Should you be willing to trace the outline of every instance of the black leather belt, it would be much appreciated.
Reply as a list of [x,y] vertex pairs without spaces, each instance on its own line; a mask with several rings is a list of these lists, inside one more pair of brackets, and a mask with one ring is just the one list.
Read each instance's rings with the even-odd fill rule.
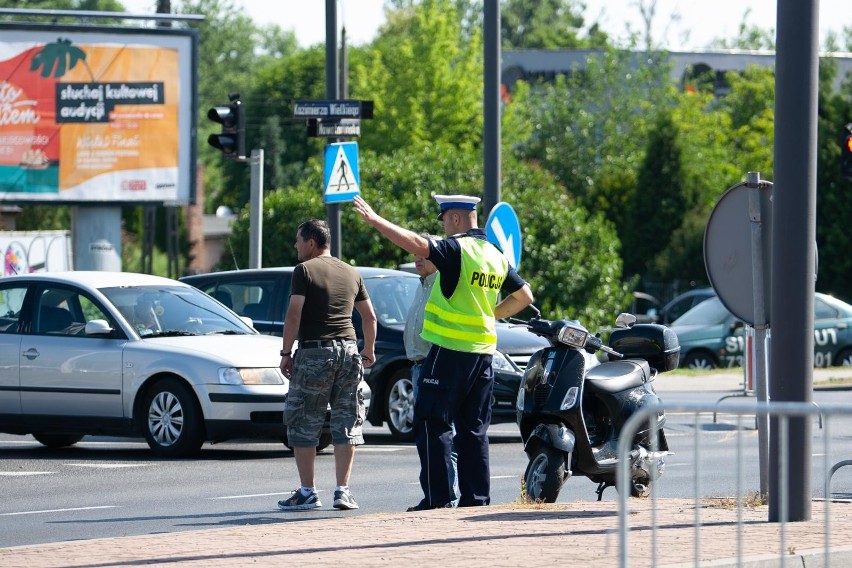
[[299,347],[306,348],[311,348],[334,347],[343,345],[349,342],[356,342],[352,339],[331,339],[329,340],[311,340],[299,341]]

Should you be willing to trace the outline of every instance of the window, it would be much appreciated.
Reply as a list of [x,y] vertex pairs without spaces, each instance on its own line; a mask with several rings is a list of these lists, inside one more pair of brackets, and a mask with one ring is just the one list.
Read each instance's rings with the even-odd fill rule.
[[33,329],[34,333],[42,335],[55,335],[84,336],[86,322],[96,319],[109,320],[100,307],[91,299],[75,290],[69,288],[51,287],[42,289],[39,293],[36,302],[33,321],[34,325]]
[[12,285],[4,288],[0,289],[0,333],[19,333],[19,319],[27,291],[26,287]]

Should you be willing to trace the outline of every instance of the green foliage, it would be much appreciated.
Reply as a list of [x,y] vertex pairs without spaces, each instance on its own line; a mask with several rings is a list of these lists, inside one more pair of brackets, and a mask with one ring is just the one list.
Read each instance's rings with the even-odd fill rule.
[[502,0],[501,5],[501,42],[503,50],[530,49],[573,49],[593,47],[604,47],[600,35],[592,34],[591,39],[581,37],[584,20],[582,13],[585,6],[576,0]]
[[828,87],[834,80],[837,68],[827,68],[824,64],[825,72],[820,77],[818,127],[818,138],[820,142],[817,152],[817,215],[816,230],[818,257],[817,290],[833,294],[848,301],[852,299],[852,283],[848,277],[852,272],[852,257],[848,254],[852,247],[852,236],[847,226],[852,216],[852,200],[848,199],[852,191],[852,180],[841,178],[840,171],[841,144],[847,132],[845,125],[852,122],[852,76],[846,77],[840,92],[834,92]]
[[[40,10],[55,10],[125,12],[124,6],[116,0],[0,0],[0,8]],[[103,23],[103,20],[83,17],[59,17],[53,15],[45,16],[27,16],[25,21],[58,24],[92,24]],[[21,20],[15,16],[0,16],[0,21],[13,20]]]
[[648,139],[648,148],[637,178],[636,190],[629,205],[630,215],[629,222],[625,224],[629,231],[621,233],[626,274],[645,274],[653,258],[666,246],[673,231],[680,226],[684,214],[693,201],[689,188],[684,186],[683,161],[677,128],[670,112],[661,112]]
[[673,231],[672,235],[665,244],[665,248],[655,256],[650,264],[647,274],[650,280],[661,282],[685,281],[694,282],[707,282],[707,276],[703,254],[703,240],[706,224],[711,212],[711,208],[706,206],[699,206],[686,212],[679,227]]
[[16,220],[16,229],[23,231],[52,230],[69,230],[71,226],[71,211],[69,207],[65,206],[43,205],[29,205],[22,208],[21,214]]
[[618,227],[624,226],[627,207],[635,190],[637,171],[644,157],[647,138],[652,126],[654,108],[661,111],[672,107],[676,100],[676,92],[668,77],[669,64],[664,54],[650,53],[640,58],[627,51],[608,50],[589,58],[584,71],[557,77],[553,83],[537,84],[531,89],[520,84],[513,96],[512,108],[505,116],[504,142],[520,159],[536,161],[553,174],[586,208],[601,212]]
[[[143,262],[142,258],[143,248],[141,243],[135,235],[129,235],[123,240],[121,253],[122,261],[122,270],[126,272],[143,272]],[[153,251],[152,266],[152,274],[167,277],[169,276],[168,263],[168,255],[155,247]]]
[[[212,107],[227,104],[229,93],[238,92],[249,111],[253,101],[246,96],[253,90],[255,73],[259,65],[268,61],[268,57],[258,57],[256,53],[262,49],[287,49],[286,34],[276,34],[273,28],[260,28],[231,0],[185,0],[179,9],[180,13],[205,15],[205,20],[189,24],[199,33],[198,92],[198,141],[199,157],[205,166],[206,209],[211,212],[221,203],[237,208],[243,204],[248,192],[249,170],[245,164],[225,161],[219,151],[209,146],[207,142],[209,135],[219,132],[221,126],[208,119],[207,112]],[[295,39],[291,37],[289,45],[295,49]],[[247,136],[248,149],[252,148],[251,139]],[[250,127],[249,132],[256,131]]]
[[[313,218],[325,219],[327,215],[321,192],[323,180],[322,167],[318,160],[313,160],[309,168],[305,170],[305,176],[297,185],[267,192],[264,198],[261,265],[265,267],[276,266],[289,266],[297,263],[297,256],[294,247],[296,229],[303,221]],[[250,211],[246,207],[236,220],[224,255],[217,268],[222,270],[248,267],[250,236]]]
[[363,128],[361,142],[363,148],[386,154],[407,146],[442,143],[464,146],[478,145],[482,136],[482,44],[479,28],[468,36],[452,0],[424,0],[391,19],[392,24],[383,29],[362,61],[350,63],[351,75],[351,91],[353,98],[374,99],[375,117]]
[[561,317],[580,320],[584,325],[593,330],[613,323],[615,314],[628,304],[630,291],[623,281],[619,241],[612,225],[599,213],[592,214],[569,196],[552,175],[538,166],[509,158],[504,165],[505,174],[502,199],[512,204],[519,218],[524,238],[520,274],[529,282],[536,297],[536,303],[547,317]]

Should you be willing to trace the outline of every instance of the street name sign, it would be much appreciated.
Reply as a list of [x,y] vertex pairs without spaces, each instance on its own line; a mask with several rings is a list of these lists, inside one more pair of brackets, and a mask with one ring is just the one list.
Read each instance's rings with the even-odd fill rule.
[[295,100],[293,104],[293,117],[308,119],[369,119],[373,117],[373,101],[369,100]]
[[307,126],[307,135],[310,137],[359,137],[361,132],[360,120],[356,119],[308,119]]

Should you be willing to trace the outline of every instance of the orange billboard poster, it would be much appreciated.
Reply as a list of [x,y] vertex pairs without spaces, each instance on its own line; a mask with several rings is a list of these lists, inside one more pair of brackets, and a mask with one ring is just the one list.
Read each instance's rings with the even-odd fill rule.
[[194,110],[195,86],[193,65],[196,35],[183,33],[79,31],[72,28],[47,28],[36,32],[1,28],[0,39],[0,201],[85,203],[90,202],[165,202],[178,204],[192,202],[194,150]]

